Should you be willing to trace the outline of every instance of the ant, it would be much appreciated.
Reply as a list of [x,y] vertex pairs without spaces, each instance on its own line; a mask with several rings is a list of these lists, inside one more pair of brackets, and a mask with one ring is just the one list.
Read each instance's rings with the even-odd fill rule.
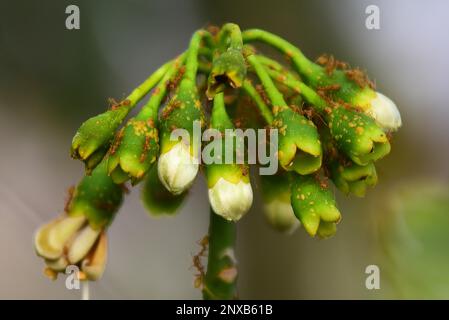
[[200,250],[197,254],[193,256],[193,266],[197,270],[198,274],[195,274],[194,287],[196,288],[200,288],[203,286],[203,282],[205,275],[205,270],[203,265],[201,261],[201,258],[206,256],[206,253],[209,242],[209,237],[210,236],[206,235],[200,241],[196,243],[201,246]]

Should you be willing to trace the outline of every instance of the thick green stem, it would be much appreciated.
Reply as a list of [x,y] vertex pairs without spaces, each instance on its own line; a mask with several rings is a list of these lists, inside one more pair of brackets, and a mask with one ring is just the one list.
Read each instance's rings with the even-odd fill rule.
[[248,55],[247,60],[251,65],[259,78],[261,82],[264,87],[269,99],[270,99],[273,107],[276,106],[280,107],[281,106],[288,106],[279,90],[277,89],[272,80],[265,67],[261,63],[256,55]]
[[204,281],[203,294],[203,298],[207,300],[215,299],[228,300],[236,298],[236,285],[237,273],[236,262],[234,254],[235,241],[236,237],[236,227],[235,223],[226,220],[215,213],[211,208],[210,213],[209,238],[208,261],[207,270]]
[[198,51],[198,55],[201,56],[203,56],[211,60],[213,57],[213,49],[209,47],[200,47]]
[[309,76],[313,73],[316,72],[319,67],[307,58],[305,56],[299,49],[287,41],[280,37],[276,35],[260,29],[250,29],[243,32],[242,33],[243,42],[246,43],[257,41],[263,42],[275,48],[285,54],[292,59],[294,64],[300,73]]
[[263,56],[257,56],[259,61],[267,67],[267,72],[272,78],[274,80],[285,85],[286,86],[302,96],[308,103],[316,107],[318,111],[323,112],[328,105],[326,101],[322,98],[311,88],[301,81],[296,78],[295,75],[279,63],[267,57]]
[[248,95],[255,103],[259,110],[261,114],[267,123],[267,124],[271,124],[273,121],[273,116],[271,111],[267,105],[263,100],[263,99],[252,84],[250,80],[246,79],[245,80],[242,87]]
[[222,92],[215,94],[214,100],[211,118],[211,123],[212,127],[218,130],[223,131],[226,129],[233,128],[234,126],[228,115],[226,111],[223,92]]
[[131,92],[131,94],[124,100],[128,101],[127,105],[129,109],[130,109],[136,105],[154,86],[158,84],[172,64],[173,60],[164,64],[151,75],[141,84]]
[[198,73],[201,73],[206,75],[207,76],[210,72],[212,67],[212,63],[211,62],[203,61],[199,61],[198,64]]
[[188,79],[195,83],[196,79],[196,76],[198,68],[198,57],[201,41],[209,35],[211,35],[207,31],[203,30],[199,30],[194,33],[191,39],[189,47],[187,54],[186,65],[186,69],[184,74],[183,79]]
[[[218,37],[220,46],[222,46],[222,48],[223,52],[225,48],[229,48],[234,49],[240,51],[242,50],[243,44],[242,36],[240,28],[237,24],[231,23],[226,23],[221,29],[219,34]],[[224,43],[225,39],[226,40],[230,43]]]

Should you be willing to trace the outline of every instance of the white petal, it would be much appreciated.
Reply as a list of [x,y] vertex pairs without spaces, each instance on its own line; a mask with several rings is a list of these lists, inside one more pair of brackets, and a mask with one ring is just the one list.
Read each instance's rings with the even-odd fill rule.
[[230,182],[222,178],[220,178],[213,187],[209,189],[208,193],[209,195],[209,201],[214,212],[228,220],[237,221],[248,211],[252,204],[253,196],[251,184],[240,181],[236,184]]
[[264,203],[264,212],[267,219],[270,224],[276,229],[282,232],[289,234],[293,233],[300,225],[299,221],[295,215],[292,207],[290,202],[283,201],[279,199],[275,199],[267,203]]
[[366,110],[366,113],[374,118],[384,129],[389,130],[397,130],[402,124],[401,116],[399,111],[397,107],[393,101],[384,95],[376,91],[376,97],[371,102],[370,108]]
[[102,230],[100,229],[96,230],[92,229],[88,224],[86,227],[81,230],[81,231],[76,237],[71,244],[68,253],[68,259],[70,263],[75,264],[82,260],[89,252],[95,243],[98,237]]
[[179,142],[168,151],[160,156],[158,163],[158,176],[163,185],[172,193],[176,195],[181,193],[187,189],[193,182],[198,172],[199,167],[198,162],[190,153],[188,146],[181,142]]

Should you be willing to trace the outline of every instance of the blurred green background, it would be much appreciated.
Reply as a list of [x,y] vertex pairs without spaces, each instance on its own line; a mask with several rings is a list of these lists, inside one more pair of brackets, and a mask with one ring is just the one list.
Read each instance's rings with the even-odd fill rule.
[[[402,114],[403,128],[394,136],[392,153],[378,166],[380,184],[363,199],[337,196],[343,219],[334,238],[322,241],[309,238],[301,228],[291,236],[278,235],[265,223],[258,195],[252,209],[238,225],[239,294],[241,298],[299,299],[360,298],[449,298],[449,199],[448,183],[449,171],[449,110],[447,106],[449,82],[448,1],[387,0],[251,1],[234,0],[220,1],[143,0],[115,1],[45,1],[1,0],[0,5],[0,298],[79,299],[80,291],[65,289],[63,276],[54,283],[42,275],[43,262],[33,254],[32,236],[36,227],[63,211],[65,190],[83,175],[82,163],[69,159],[69,149],[72,136],[82,121],[107,109],[107,97],[122,98],[158,66],[183,50],[194,30],[209,24],[238,23],[242,28],[259,27],[281,35],[300,47],[310,58],[329,52],[341,59],[367,70],[379,90],[396,101]],[[140,204],[138,190],[131,192],[109,231],[109,262],[103,279],[91,286],[93,299],[130,298],[143,299],[200,298],[201,294],[193,285],[192,255],[199,251],[198,241],[207,233],[208,211],[207,193],[203,178],[198,178],[179,216],[159,219],[150,218]],[[81,12],[81,30],[65,29],[65,8],[70,4],[78,5]],[[372,3],[380,8],[380,30],[368,30],[365,26],[365,8]],[[380,267],[380,290],[367,290],[365,268],[373,264]]]

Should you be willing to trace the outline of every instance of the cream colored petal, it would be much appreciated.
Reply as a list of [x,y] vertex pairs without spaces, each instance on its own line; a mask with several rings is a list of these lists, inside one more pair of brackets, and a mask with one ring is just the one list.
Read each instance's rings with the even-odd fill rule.
[[45,260],[45,264],[51,269],[55,271],[61,271],[59,272],[65,271],[65,270],[69,263],[66,257],[63,256],[55,260],[51,260],[47,259]]
[[81,270],[86,274],[88,280],[96,280],[100,278],[103,274],[105,269],[107,258],[107,236],[105,232],[102,232],[98,241],[95,247],[89,254],[82,262]]
[[38,255],[51,260],[55,260],[63,254],[63,249],[67,242],[81,227],[85,222],[84,216],[72,217],[65,216],[64,218],[60,218],[49,223],[40,228],[36,233],[35,238],[35,247]]
[[58,259],[62,255],[62,251],[54,248],[49,245],[48,236],[51,229],[56,225],[57,221],[53,221],[38,229],[35,235],[34,243],[37,254],[45,258],[52,259]]
[[82,260],[89,252],[92,248],[96,241],[102,230],[101,229],[95,230],[88,225],[82,229],[70,245],[68,253],[68,259],[70,263],[75,264]]

